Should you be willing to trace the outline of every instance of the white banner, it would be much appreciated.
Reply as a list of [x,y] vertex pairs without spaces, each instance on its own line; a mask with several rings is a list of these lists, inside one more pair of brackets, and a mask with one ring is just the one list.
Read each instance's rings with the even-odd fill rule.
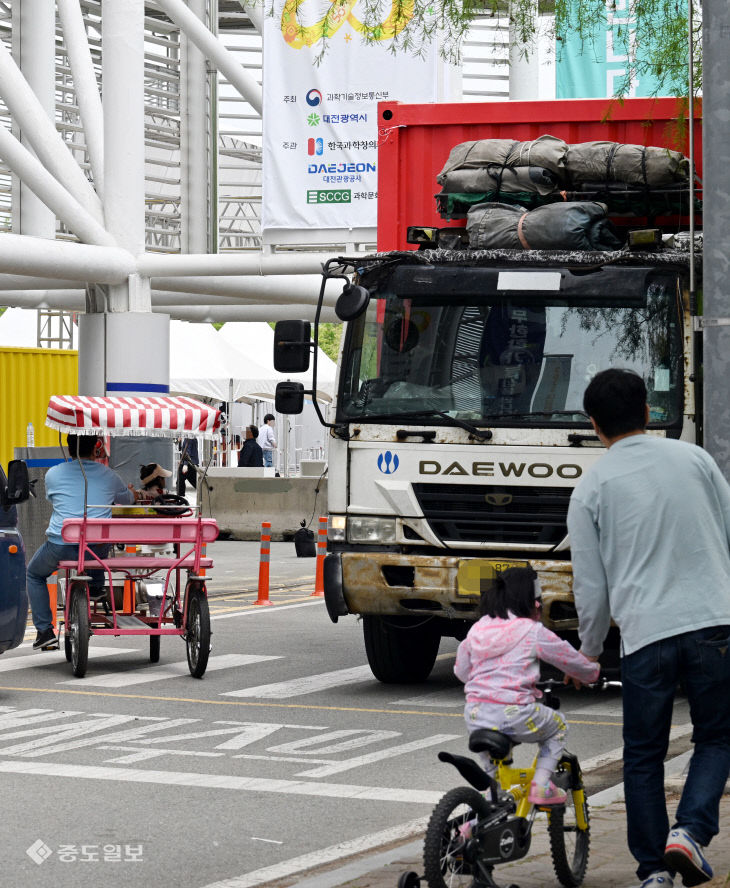
[[[366,45],[360,36],[365,26],[358,20],[358,0],[307,0],[275,0],[273,16],[265,16],[263,82],[264,97],[263,184],[262,226],[266,242],[324,242],[341,239],[352,240],[353,230],[367,230],[374,240],[378,191],[377,156],[378,137],[377,102],[382,101],[432,101],[438,98],[441,62],[434,47],[421,59],[405,51],[389,52],[390,38]],[[388,17],[392,4],[384,3],[382,34],[388,33]],[[322,31],[327,32],[326,49],[322,56]]]

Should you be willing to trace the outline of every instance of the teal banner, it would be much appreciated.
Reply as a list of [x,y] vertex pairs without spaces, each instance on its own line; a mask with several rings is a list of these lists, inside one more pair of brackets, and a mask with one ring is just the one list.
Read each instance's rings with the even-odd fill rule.
[[[557,45],[556,58],[556,95],[557,99],[578,98],[601,98],[613,96],[622,86],[631,67],[630,58],[634,52],[639,60],[648,58],[651,46],[637,45],[632,0],[617,0],[606,4],[605,25],[597,31],[592,40],[582,40],[576,27],[568,26]],[[657,91],[657,79],[647,73],[634,76],[626,95],[640,97],[671,94],[667,92]],[[573,10],[570,15],[571,23],[576,21],[581,0],[573,0]]]

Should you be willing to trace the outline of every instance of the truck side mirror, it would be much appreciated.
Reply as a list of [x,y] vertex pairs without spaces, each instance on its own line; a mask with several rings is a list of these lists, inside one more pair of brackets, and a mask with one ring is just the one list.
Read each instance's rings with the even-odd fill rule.
[[335,306],[335,312],[338,318],[342,321],[350,321],[354,320],[362,314],[367,308],[370,298],[370,293],[365,287],[358,285],[347,283],[337,300]]
[[304,403],[304,387],[302,383],[287,381],[277,384],[275,392],[275,409],[277,413],[286,414],[302,414]]
[[309,369],[310,359],[310,354],[312,347],[310,322],[298,320],[278,321],[275,326],[274,339],[274,368],[280,372],[304,372]]
[[4,508],[16,504],[24,502],[30,497],[30,485],[27,464],[22,460],[11,460],[8,464],[7,478],[0,467],[0,497]]

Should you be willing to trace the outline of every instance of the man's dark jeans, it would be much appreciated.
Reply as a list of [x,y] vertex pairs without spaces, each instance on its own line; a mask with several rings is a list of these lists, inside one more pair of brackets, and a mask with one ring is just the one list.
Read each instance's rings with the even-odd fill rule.
[[664,789],[664,759],[667,753],[675,693],[679,684],[688,697],[693,731],[694,750],[674,824],[683,827],[704,847],[719,830],[719,804],[730,769],[730,626],[714,626],[660,640],[622,658],[624,731],[624,781],[629,849],[639,863],[637,874],[641,880],[666,867],[662,859],[669,829]]

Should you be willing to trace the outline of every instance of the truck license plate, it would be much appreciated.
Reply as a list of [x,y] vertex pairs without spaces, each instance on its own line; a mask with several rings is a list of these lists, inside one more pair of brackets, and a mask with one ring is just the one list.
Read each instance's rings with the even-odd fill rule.
[[460,561],[457,574],[457,594],[464,596],[479,596],[481,592],[481,582],[493,580],[497,573],[512,567],[524,567],[529,565],[528,561],[489,559],[466,559]]

